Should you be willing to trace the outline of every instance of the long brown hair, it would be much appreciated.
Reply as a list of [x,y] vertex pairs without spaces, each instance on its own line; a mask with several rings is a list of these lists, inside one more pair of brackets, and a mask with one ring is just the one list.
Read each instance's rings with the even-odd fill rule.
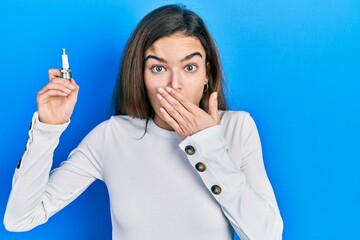
[[206,54],[208,85],[208,89],[203,94],[199,107],[205,111],[208,111],[208,103],[210,94],[216,90],[218,93],[218,107],[221,111],[227,109],[223,88],[223,76],[218,52],[215,43],[202,19],[198,15],[191,11],[186,9],[181,5],[166,5],[151,12],[142,19],[137,26],[126,45],[122,58],[120,69],[114,93],[114,110],[115,115],[127,115],[138,118],[147,119],[154,117],[154,112],[147,95],[144,80],[144,63],[145,51],[158,39],[178,33],[198,38],[205,50]]

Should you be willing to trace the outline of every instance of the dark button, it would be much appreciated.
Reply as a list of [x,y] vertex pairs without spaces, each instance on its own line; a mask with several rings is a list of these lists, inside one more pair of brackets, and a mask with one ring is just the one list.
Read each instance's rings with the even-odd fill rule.
[[17,167],[15,168],[19,169],[21,165],[22,160],[21,158],[18,162]]
[[196,164],[195,167],[199,172],[204,172],[206,170],[206,166],[202,163],[200,162]]
[[195,148],[193,146],[189,145],[185,147],[185,152],[189,155],[193,155],[195,152]]
[[218,185],[213,185],[215,186],[212,186],[211,190],[213,194],[218,195],[220,194],[222,190],[221,189]]

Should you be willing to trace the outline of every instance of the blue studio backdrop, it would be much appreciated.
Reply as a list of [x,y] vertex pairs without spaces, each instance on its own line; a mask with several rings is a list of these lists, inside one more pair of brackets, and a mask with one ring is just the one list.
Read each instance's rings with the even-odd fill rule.
[[[283,239],[360,239],[359,202],[360,164],[358,152],[359,147],[360,39],[360,2],[356,0],[335,0],[211,1],[189,1],[182,3],[202,16],[217,42],[228,85],[227,95],[232,109],[241,109],[251,113],[257,124],[262,141],[265,165],[276,195],[285,226]],[[0,216],[2,220],[11,188],[12,174],[23,152],[30,120],[36,108],[36,93],[48,82],[47,69],[61,66],[61,49],[66,47],[74,78],[81,87],[78,101],[71,124],[61,138],[60,145],[56,151],[53,166],[58,166],[89,131],[112,114],[111,96],[117,75],[121,53],[127,39],[139,20],[150,11],[162,5],[175,2],[164,1],[94,0],[90,1],[72,0],[53,1],[37,0],[2,1],[0,8],[1,42],[0,59],[1,132]],[[53,217],[45,224],[25,233],[9,233],[0,225],[0,239],[69,239],[111,239],[111,226],[108,194],[104,184],[97,180],[79,198]]]

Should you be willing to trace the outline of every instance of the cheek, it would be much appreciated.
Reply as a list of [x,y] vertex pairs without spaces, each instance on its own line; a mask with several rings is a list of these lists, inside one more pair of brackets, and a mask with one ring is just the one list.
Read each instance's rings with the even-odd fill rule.
[[152,105],[153,105],[155,98],[156,100],[157,89],[156,87],[145,83],[146,91],[149,99]]
[[184,93],[190,101],[191,101],[198,106],[203,95],[203,93],[206,76],[205,74],[197,74],[199,75],[195,76],[192,78],[187,82],[187,86],[184,88],[185,92]]
[[157,75],[156,76],[150,72],[149,71],[145,71],[144,76],[144,80],[146,88],[147,89],[157,89],[158,87],[162,87],[167,86],[168,78],[169,77],[165,74]]
[[203,84],[202,84],[198,86],[196,90],[193,94],[194,97],[193,102],[195,104],[199,106],[199,104],[203,94]]
[[203,94],[203,81],[199,80],[195,81],[189,82],[188,83],[183,89],[182,87],[181,93],[190,101],[194,104],[198,106],[199,106],[199,104]]
[[145,71],[144,77],[144,81],[147,94],[151,104],[153,108],[157,108],[158,105],[159,107],[159,102],[157,98],[158,90],[157,90],[160,86],[164,86],[161,81],[158,80],[160,79],[156,79],[148,73],[147,75]]

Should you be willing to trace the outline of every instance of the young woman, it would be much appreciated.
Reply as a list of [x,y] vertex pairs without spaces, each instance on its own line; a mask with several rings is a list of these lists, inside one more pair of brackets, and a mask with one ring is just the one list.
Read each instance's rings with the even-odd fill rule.
[[56,69],[49,69],[50,82],[37,94],[38,111],[34,115],[25,153],[15,173],[12,191],[8,203],[4,221],[6,228],[11,231],[25,231],[45,222],[53,215],[79,196],[94,180],[99,179],[105,182],[109,191],[113,229],[113,239],[139,240],[144,239],[187,239],[231,240],[235,229],[241,239],[282,239],[283,224],[271,185],[266,175],[258,133],[254,122],[247,112],[227,111],[222,86],[223,79],[216,46],[203,21],[193,12],[176,5],[168,5],[155,10],[144,17],[131,36],[124,53],[117,86],[115,90],[115,115],[92,130],[61,165],[49,174],[52,163],[53,152],[58,144],[60,136],[69,123],[77,98],[79,87],[72,78],[71,82],[61,78],[61,72]]

